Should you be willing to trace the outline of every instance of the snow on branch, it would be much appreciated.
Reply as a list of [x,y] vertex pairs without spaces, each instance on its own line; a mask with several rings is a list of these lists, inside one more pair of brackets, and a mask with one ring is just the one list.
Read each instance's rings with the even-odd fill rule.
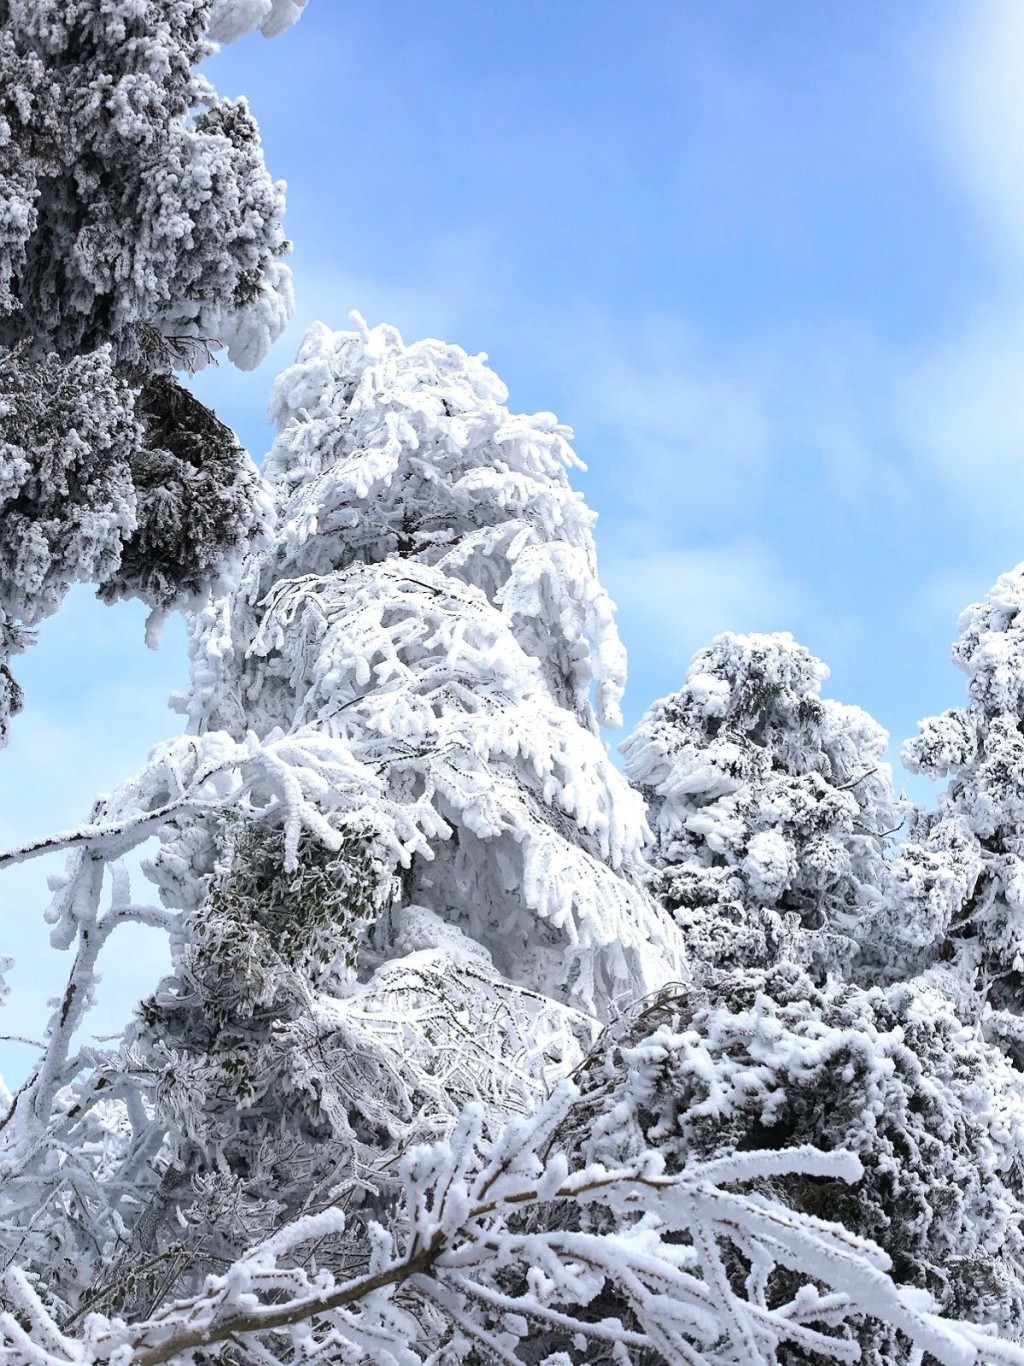
[[207,31],[216,42],[232,42],[258,28],[265,38],[278,36],[298,21],[308,0],[213,0]]
[[[888,1275],[888,1257],[873,1244],[741,1187],[774,1176],[794,1174],[852,1182],[860,1176],[860,1162],[848,1152],[825,1153],[808,1146],[692,1163],[681,1175],[667,1175],[655,1155],[620,1169],[591,1164],[575,1167],[553,1141],[578,1095],[564,1082],[536,1112],[488,1133],[481,1106],[468,1106],[448,1139],[413,1149],[404,1159],[405,1208],[392,1231],[370,1222],[361,1238],[363,1266],[342,1278],[328,1270],[331,1247],[353,1239],[345,1218],[335,1207],[297,1218],[216,1276],[194,1297],[167,1303],[138,1323],[90,1313],[72,1335],[60,1328],[29,1278],[15,1269],[7,1272],[8,1311],[0,1315],[0,1361],[7,1366],[155,1366],[185,1359],[193,1350],[231,1342],[257,1362],[371,1362],[399,1366],[463,1359],[471,1346],[498,1362],[521,1363],[517,1348],[526,1339],[546,1350],[549,1366],[560,1366],[586,1343],[612,1349],[611,1359],[628,1362],[637,1349],[654,1349],[669,1366],[725,1366],[737,1362],[767,1365],[784,1342],[836,1362],[855,1362],[860,1352],[843,1327],[856,1314],[881,1317],[943,1366],[988,1362],[1022,1366],[1024,1352],[972,1325],[940,1319],[925,1293],[898,1289]],[[797,1275],[785,1295],[772,1294],[773,1274],[782,1268]]]
[[96,806],[90,820],[75,828],[46,835],[0,851],[0,869],[49,853],[81,848],[109,862],[125,855],[170,820],[206,811],[224,813],[249,801],[267,824],[281,823],[285,833],[285,868],[293,869],[300,835],[307,829],[330,848],[338,848],[340,835],[324,814],[365,804],[380,788],[373,772],[357,762],[346,744],[310,728],[285,736],[274,732],[264,741],[251,734],[239,743],[222,732],[180,737],[156,747],[144,769]]

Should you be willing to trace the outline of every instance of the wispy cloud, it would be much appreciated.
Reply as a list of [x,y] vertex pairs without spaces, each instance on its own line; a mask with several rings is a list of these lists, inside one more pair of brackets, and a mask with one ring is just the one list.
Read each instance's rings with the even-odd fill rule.
[[1024,552],[1019,529],[1024,518],[1024,81],[1024,9],[1012,0],[978,0],[972,6],[955,8],[951,22],[936,35],[926,63],[925,122],[931,129],[934,151],[973,226],[974,247],[988,269],[979,274],[970,308],[927,347],[894,358],[894,428],[923,471],[956,500],[965,522],[1016,545],[1013,556]]
[[726,516],[736,520],[751,496],[769,478],[776,437],[772,410],[777,381],[774,364],[765,357],[738,357],[733,366],[718,366],[701,357],[701,345],[681,321],[665,317],[635,321],[616,336],[600,318],[576,324],[571,340],[565,322],[550,320],[544,330],[550,366],[563,380],[571,409],[579,412],[602,450],[602,475],[642,522],[648,539],[655,527]]

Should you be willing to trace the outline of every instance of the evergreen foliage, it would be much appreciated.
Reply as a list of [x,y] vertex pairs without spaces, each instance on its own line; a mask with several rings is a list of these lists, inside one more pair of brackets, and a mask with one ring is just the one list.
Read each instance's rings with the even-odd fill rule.
[[1021,729],[1024,706],[1021,667],[1024,662],[1024,565],[999,578],[983,602],[967,607],[960,619],[960,633],[952,658],[967,676],[968,704],[921,722],[919,735],[904,746],[904,761],[911,770],[950,779],[935,813],[919,816],[906,855],[908,920],[913,926],[925,960],[953,961],[965,991],[974,993],[975,1009],[986,1017],[986,1030],[1001,1041],[1020,1067],[1024,1061],[1024,1034],[1019,1019],[1024,1008],[1024,778]]
[[683,928],[696,963],[764,967],[783,957],[808,964],[818,976],[830,969],[848,973],[859,948],[883,932],[879,923],[889,890],[888,841],[902,820],[884,755],[889,736],[864,712],[820,696],[827,669],[788,635],[723,635],[693,658],[682,690],[652,705],[623,747],[629,779],[648,799],[654,838],[651,854],[660,894]]
[[[1023,1078],[961,1021],[940,991],[917,980],[891,987],[866,989],[831,978],[817,989],[801,970],[786,962],[770,969],[722,973],[700,986],[658,998],[610,1031],[585,1066],[574,1134],[585,1158],[616,1167],[656,1150],[670,1173],[684,1173],[697,1163],[758,1150],[797,1152],[805,1145],[857,1154],[863,1170],[859,1181],[849,1184],[802,1173],[769,1175],[755,1188],[795,1210],[833,1221],[886,1250],[896,1284],[927,1290],[946,1313],[998,1324],[1010,1336],[1018,1332],[1024,1310],[1024,1256],[1019,1219],[1024,1193]],[[915,1360],[911,1343],[894,1325],[852,1316],[845,1329],[871,1366],[893,1366]],[[781,1266],[764,1288],[769,1306],[793,1292],[791,1274]],[[791,1345],[778,1359],[787,1362],[818,1361]],[[750,1275],[749,1258],[741,1256],[731,1266],[731,1275]]]

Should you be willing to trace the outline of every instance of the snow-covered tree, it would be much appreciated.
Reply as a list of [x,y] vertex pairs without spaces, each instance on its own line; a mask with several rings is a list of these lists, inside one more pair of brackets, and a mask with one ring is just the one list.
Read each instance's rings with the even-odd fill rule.
[[[935,987],[916,982],[867,990],[832,979],[818,989],[798,967],[784,963],[771,969],[723,973],[703,986],[666,994],[611,1030],[578,1075],[582,1093],[558,1137],[581,1160],[618,1170],[658,1152],[668,1175],[697,1170],[701,1163],[734,1162],[753,1152],[752,1171],[767,1151],[796,1162],[805,1147],[856,1154],[861,1178],[852,1184],[816,1173],[763,1169],[750,1193],[785,1203],[791,1211],[835,1222],[886,1250],[895,1283],[928,1293],[946,1313],[993,1324],[1017,1341],[1024,1316],[1024,1083],[1001,1055],[958,1019],[947,999]],[[902,1325],[851,1309],[837,1336],[857,1342],[865,1366],[897,1366],[922,1360]],[[793,1266],[768,1269],[741,1238],[724,1262],[731,1284],[753,1287],[765,1308],[775,1308],[794,1294]],[[796,1341],[764,1359],[792,1363],[828,1359]]]
[[[312,931],[299,997],[308,1002],[290,1064],[249,1063],[268,1089],[287,1094],[286,1074],[298,1075],[318,1115],[316,1162],[335,1166],[354,1144],[364,1166],[380,1165],[383,1147],[408,1141],[416,1112],[428,1136],[444,1131],[466,1100],[479,1099],[500,1110],[526,1107],[577,1059],[611,1005],[677,976],[683,965],[671,924],[638,883],[643,810],[612,765],[597,734],[597,714],[616,720],[623,661],[608,601],[596,578],[590,513],[567,483],[568,433],[548,415],[523,419],[507,412],[504,387],[481,361],[435,341],[406,347],[395,329],[342,333],[315,328],[274,391],[279,434],[265,466],[275,496],[276,536],[249,559],[236,594],[207,608],[194,631],[191,730],[261,737],[313,733],[345,748],[366,771],[363,825],[382,832],[369,933],[347,943],[359,947],[354,981],[331,975],[339,902],[356,902],[334,865],[308,843],[297,850],[296,888],[315,873],[336,907]],[[168,841],[155,870],[166,894],[190,915],[194,944],[183,956],[189,976],[166,986],[153,1009],[149,1037],[200,1057],[197,1067],[223,1071],[223,1033],[207,1043],[193,1016],[210,1008],[193,968],[212,920],[233,899],[246,936],[259,938],[250,909],[277,895],[280,836],[245,830],[224,883],[225,831],[204,826]],[[365,1035],[359,1068],[351,1074],[352,1029]],[[309,1057],[334,1059],[311,1088]],[[325,1018],[315,999],[325,992],[338,999]],[[371,1125],[360,1117],[369,1090],[376,1099]],[[208,1086],[220,1125],[230,1110]],[[278,895],[279,920],[297,895]],[[182,997],[190,1020],[175,1033]],[[233,961],[221,946],[207,961]]]
[[287,322],[293,303],[282,228],[283,188],[266,175],[257,126],[244,101],[221,99],[195,68],[212,49],[207,30],[232,38],[254,26],[275,33],[297,17],[302,6],[290,0],[0,0],[0,393],[0,510],[5,532],[0,557],[0,742],[20,697],[8,662],[76,581],[96,583],[106,599],[138,595],[159,612],[208,590],[229,560],[240,555],[261,517],[254,470],[233,433],[174,380],[174,369],[192,369],[220,351],[243,368],[255,366]]
[[[159,827],[162,847],[150,870],[172,915],[173,974],[145,1004],[126,1048],[101,1064],[80,1055],[75,1066],[107,1077],[108,1095],[136,1091],[154,1106],[141,1125],[154,1147],[139,1173],[132,1217],[119,1206],[121,1256],[101,1277],[84,1251],[82,1229],[97,1217],[112,1238],[114,1211],[74,1215],[66,1306],[77,1306],[83,1285],[108,1287],[107,1307],[143,1314],[153,1286],[130,1280],[126,1268],[155,1259],[161,1275],[181,1257],[193,1278],[347,1182],[367,1211],[391,1209],[396,1155],[412,1141],[441,1137],[470,1100],[498,1115],[531,1109],[553,1079],[572,1069],[613,1007],[681,975],[685,966],[673,923],[640,885],[643,805],[614,768],[597,733],[598,716],[616,720],[623,661],[608,600],[596,577],[590,513],[568,484],[569,433],[551,418],[510,415],[503,386],[479,359],[434,341],[406,347],[392,328],[343,333],[315,329],[274,393],[280,433],[267,462],[278,529],[249,556],[238,590],[199,614],[193,640],[192,736],[158,752],[146,773],[97,815],[86,843],[113,858]],[[79,856],[54,915],[86,918],[91,956],[99,939],[95,860]],[[23,1185],[37,1184],[37,1125],[11,1122]],[[45,1110],[35,1079],[13,1109],[24,1117]],[[80,974],[81,1002],[87,1001],[91,966]]]
[[1024,1060],[1024,1030],[1018,1018],[1024,1014],[1024,602],[1024,565],[999,578],[983,602],[967,607],[960,619],[960,637],[953,649],[954,662],[967,674],[968,704],[922,722],[919,735],[904,747],[904,761],[912,771],[950,779],[935,812],[920,815],[904,853],[903,918],[927,956],[955,963],[965,987],[978,993],[979,1004],[995,1008],[987,1027],[999,1036],[1020,1065]]
[[653,704],[623,746],[628,777],[648,800],[657,890],[683,928],[695,962],[726,966],[767,966],[784,956],[812,965],[815,971],[848,966],[860,943],[882,933],[879,922],[888,894],[887,840],[902,819],[884,757],[888,736],[863,710],[820,697],[828,669],[787,634],[726,634],[694,655],[681,690]]
[[679,968],[672,929],[636,884],[645,830],[641,804],[612,766],[597,733],[598,720],[617,722],[625,663],[608,600],[596,577],[591,514],[569,485],[565,470],[576,462],[563,429],[549,413],[528,418],[509,414],[504,387],[480,359],[434,341],[406,347],[393,328],[339,333],[316,327],[304,343],[298,364],[279,378],[272,403],[280,431],[266,464],[279,520],[273,541],[250,557],[237,594],[207,609],[194,636],[191,728],[265,734],[309,726],[345,742],[382,776],[389,815],[409,848],[399,903],[423,906],[463,930],[520,983],[588,1008],[649,987]]

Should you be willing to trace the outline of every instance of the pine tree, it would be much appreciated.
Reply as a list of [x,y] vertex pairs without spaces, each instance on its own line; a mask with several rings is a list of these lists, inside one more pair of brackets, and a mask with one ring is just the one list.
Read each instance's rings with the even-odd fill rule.
[[[597,732],[599,717],[616,720],[623,659],[608,601],[596,578],[591,514],[568,483],[569,433],[550,416],[514,417],[504,405],[505,389],[480,359],[434,341],[406,347],[393,328],[344,333],[315,329],[274,391],[279,434],[266,465],[278,529],[247,561],[237,590],[195,620],[190,738],[170,747],[132,793],[137,831],[212,765],[223,771],[271,754],[251,788],[164,821],[152,874],[174,915],[174,973],[145,1004],[125,1051],[108,1064],[111,1088],[150,1095],[162,1138],[137,1186],[135,1228],[106,1278],[106,1309],[144,1315],[154,1288],[126,1271],[155,1257],[162,1271],[181,1253],[192,1277],[244,1249],[247,1239],[322,1202],[338,1183],[351,1182],[357,1211],[384,1216],[397,1196],[387,1171],[410,1142],[443,1136],[468,1101],[483,1101],[492,1115],[527,1110],[581,1057],[615,1003],[658,987],[685,969],[672,924],[640,885],[643,807],[611,764]],[[316,795],[316,813],[297,817],[293,792],[304,783]],[[77,906],[88,865],[60,895]],[[281,800],[267,796],[267,773],[280,772]]]
[[983,602],[968,607],[961,616],[952,658],[967,676],[968,704],[921,722],[919,735],[904,746],[904,761],[912,771],[950,779],[935,813],[921,813],[904,853],[903,914],[926,962],[946,962],[954,968],[965,1004],[987,1015],[986,1028],[1003,1043],[1019,1066],[1024,1062],[1024,1032],[1018,1019],[1024,1011],[1024,787],[1021,729],[1024,707],[1024,565],[1001,576]]
[[139,595],[159,614],[209,591],[232,557],[239,557],[261,519],[257,482],[251,462],[232,432],[179,385],[172,372],[195,368],[220,351],[242,368],[255,366],[287,321],[293,304],[282,229],[283,189],[266,175],[256,124],[244,101],[222,100],[194,69],[213,49],[205,34],[211,22],[224,38],[258,25],[275,32],[299,15],[300,4],[249,0],[0,0],[0,189],[6,206],[0,226],[0,508],[5,534],[0,556],[0,743],[21,697],[8,663],[76,581],[95,583],[106,600]]
[[889,882],[887,839],[902,820],[884,755],[889,737],[863,710],[819,696],[828,669],[787,634],[727,634],[693,656],[683,688],[651,706],[623,747],[627,774],[649,803],[657,891],[684,929],[695,963],[763,967],[785,957],[806,963],[819,975],[828,968],[847,970],[859,947],[880,938]]
[[[383,1044],[406,1054],[389,1104],[375,1115],[376,1141],[349,1112],[366,1106],[365,1079],[346,1077],[344,1006],[332,1044],[318,1043],[334,1060],[318,1088],[320,1162],[336,1143],[408,1142],[410,1115],[438,1110],[437,1133],[468,1098],[522,1108],[547,1077],[565,1069],[592,1037],[595,1015],[681,971],[670,927],[637,883],[643,827],[640,805],[610,764],[596,732],[598,714],[616,720],[623,662],[607,599],[596,580],[590,514],[564,476],[575,457],[553,417],[513,417],[504,406],[505,389],[481,361],[435,341],[406,347],[393,328],[344,333],[315,329],[274,391],[279,435],[265,467],[275,495],[278,529],[272,542],[251,557],[234,597],[208,608],[194,635],[191,729],[266,737],[314,732],[346,747],[373,777],[378,795],[364,804],[363,823],[387,834],[374,885],[372,930],[358,946],[357,984],[347,991],[360,1013],[376,1014]],[[332,892],[334,908],[312,939],[311,959],[329,965],[341,907],[355,902],[332,863],[307,844],[299,852],[297,888],[305,885],[307,857]],[[251,908],[270,894],[251,879],[254,865],[272,889],[281,848],[258,830],[246,833],[240,917],[253,935]],[[192,892],[196,924],[207,935],[223,884],[212,874],[214,891]],[[306,1020],[291,1072],[307,1075],[311,1024]],[[305,894],[294,890],[277,898],[282,925]],[[195,979],[164,990],[191,1001],[205,996]],[[183,863],[171,845],[161,858],[175,882]],[[210,835],[210,858],[222,860],[224,833]],[[154,1015],[155,1038],[167,1039],[168,1019]],[[210,962],[235,962],[220,945]],[[384,1102],[388,1087],[378,1078],[372,1090]]]

